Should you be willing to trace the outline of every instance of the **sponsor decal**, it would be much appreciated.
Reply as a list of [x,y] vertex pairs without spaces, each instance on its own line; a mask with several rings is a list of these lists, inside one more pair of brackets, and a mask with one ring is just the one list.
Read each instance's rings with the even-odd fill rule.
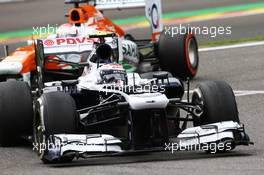
[[44,45],[47,46],[52,46],[56,43],[54,41],[50,39],[46,39],[44,42]]
[[[49,39],[45,39],[43,43],[45,47],[46,46],[48,47],[53,46],[57,46],[70,45],[87,44],[94,44],[95,42],[99,42],[99,38],[80,37],[69,37],[67,38],[63,38]],[[105,42],[108,43],[114,42],[113,41],[113,39],[109,37],[107,38],[105,38]]]
[[137,58],[138,54],[138,51],[136,45],[128,43],[123,43],[123,47],[122,45],[123,50],[123,54],[128,56]]
[[126,41],[122,42],[122,49],[123,55],[125,60],[129,61],[132,65],[133,64],[137,65],[139,61],[138,58],[139,58],[138,53],[138,49],[136,44],[130,41]]
[[108,64],[104,65],[100,68],[103,69],[116,69],[121,70],[119,69],[123,70],[123,66],[119,64]]
[[156,29],[160,26],[159,25],[160,22],[158,9],[156,4],[153,4],[150,14],[153,27]]
[[51,40],[53,39],[48,39],[44,40],[44,46],[53,46],[70,45],[87,44],[92,44],[98,40],[97,38],[93,38],[93,39],[86,37],[79,37],[77,38],[59,38],[55,39]]

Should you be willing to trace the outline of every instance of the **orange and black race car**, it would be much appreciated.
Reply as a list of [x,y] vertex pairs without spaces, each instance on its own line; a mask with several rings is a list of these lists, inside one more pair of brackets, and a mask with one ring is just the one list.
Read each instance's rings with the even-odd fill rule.
[[[120,48],[118,53],[120,61],[129,72],[134,71],[141,73],[158,70],[170,71],[173,75],[182,79],[192,78],[197,74],[198,64],[199,63],[197,42],[195,36],[191,33],[182,33],[170,35],[172,31],[163,31],[161,2],[158,0],[120,0],[116,1],[94,0],[65,0],[65,4],[74,4],[74,7],[70,9],[68,16],[68,22],[61,25],[55,33],[48,36],[43,44],[50,46],[59,46],[67,45],[68,47],[85,42],[89,42],[89,38],[106,34],[116,34],[120,39],[118,44]],[[3,59],[0,63],[0,81],[4,81],[11,78],[20,79],[26,82],[30,85],[34,86],[36,79],[36,61],[35,44],[19,48]],[[129,8],[145,8],[147,18],[150,23],[152,31],[151,39],[141,40],[136,39],[103,15],[103,11],[107,10],[124,9]],[[65,63],[64,64],[51,61],[45,61],[45,81],[61,80],[66,79],[72,79],[78,77],[80,73],[80,67]],[[69,55],[54,55],[48,59],[61,60],[78,63],[86,60],[85,55],[67,54]]]

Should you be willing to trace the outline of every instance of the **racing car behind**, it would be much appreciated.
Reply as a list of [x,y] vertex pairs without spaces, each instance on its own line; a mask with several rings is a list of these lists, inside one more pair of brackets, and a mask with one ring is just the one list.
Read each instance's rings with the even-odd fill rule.
[[[197,42],[195,36],[191,33],[180,33],[172,37],[163,31],[162,18],[162,10],[160,0],[132,0],[126,1],[78,0],[66,0],[66,4],[74,4],[74,7],[70,9],[68,16],[68,22],[60,26],[55,34],[48,35],[44,44],[52,46],[60,46],[72,44],[72,45],[85,42],[89,42],[89,37],[109,33],[115,33],[120,39],[119,47],[120,63],[124,64],[126,69],[130,71],[134,71],[140,73],[162,70],[171,72],[174,76],[185,79],[194,77],[197,73],[199,63],[198,48]],[[18,48],[12,53],[4,58],[0,63],[0,81],[4,81],[8,79],[19,79],[26,82],[34,88],[36,85],[36,79],[37,75],[35,46],[33,41],[33,44],[28,46]],[[103,10],[124,9],[129,8],[145,8],[147,18],[151,25],[152,35],[151,39],[137,40],[132,35],[128,34],[120,27],[103,15]],[[57,80],[70,79],[75,79],[79,77],[82,70],[72,65],[64,64],[60,64],[53,62],[46,62],[45,77],[45,82]],[[52,59],[62,59],[70,61],[81,62],[82,58],[72,54],[55,56]]]

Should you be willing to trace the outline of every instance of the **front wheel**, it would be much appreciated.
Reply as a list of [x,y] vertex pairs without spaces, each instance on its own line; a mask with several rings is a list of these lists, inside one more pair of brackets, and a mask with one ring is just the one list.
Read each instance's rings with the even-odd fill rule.
[[206,82],[200,83],[194,91],[193,95],[192,96],[192,102],[197,105],[200,105],[202,109],[202,113],[200,113],[200,117],[194,117],[194,126],[198,126],[202,125],[209,124],[226,121],[231,121],[238,122],[239,124],[239,119],[237,106],[235,97],[232,89],[229,84],[223,81],[209,81],[211,82]]
[[[198,85],[198,86],[194,91],[192,98],[192,102],[197,105],[201,107],[202,111],[193,111],[201,115],[198,117],[194,117],[194,126],[198,126],[226,121],[240,122],[238,114],[237,106],[234,93],[230,85],[223,81],[212,81],[208,82],[205,82]],[[216,153],[225,152],[231,150],[235,148],[235,144],[232,140],[226,139],[228,140],[222,140],[216,144],[220,144],[224,145],[224,149],[221,150],[216,146],[207,150],[207,153]]]
[[42,149],[43,145],[48,148],[47,142],[49,141],[49,136],[56,134],[75,134],[77,131],[77,115],[75,102],[71,96],[65,93],[61,92],[51,92],[42,95],[36,103],[36,109],[34,121],[34,136],[35,144],[39,146],[38,151],[37,149],[39,155],[41,159],[44,163],[51,163],[71,161],[74,157],[70,157],[64,158],[65,157],[53,159],[46,155],[48,149]]

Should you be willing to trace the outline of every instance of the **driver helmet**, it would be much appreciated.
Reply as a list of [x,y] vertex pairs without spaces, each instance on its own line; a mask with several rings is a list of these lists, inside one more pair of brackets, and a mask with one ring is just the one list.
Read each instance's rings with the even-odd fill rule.
[[120,86],[126,85],[127,83],[127,74],[125,70],[121,65],[117,64],[107,64],[102,66],[101,66],[99,70],[100,78],[100,84],[114,84]]
[[56,33],[58,38],[73,37],[77,37],[78,35],[78,31],[77,27],[67,23],[62,25],[57,29]]

